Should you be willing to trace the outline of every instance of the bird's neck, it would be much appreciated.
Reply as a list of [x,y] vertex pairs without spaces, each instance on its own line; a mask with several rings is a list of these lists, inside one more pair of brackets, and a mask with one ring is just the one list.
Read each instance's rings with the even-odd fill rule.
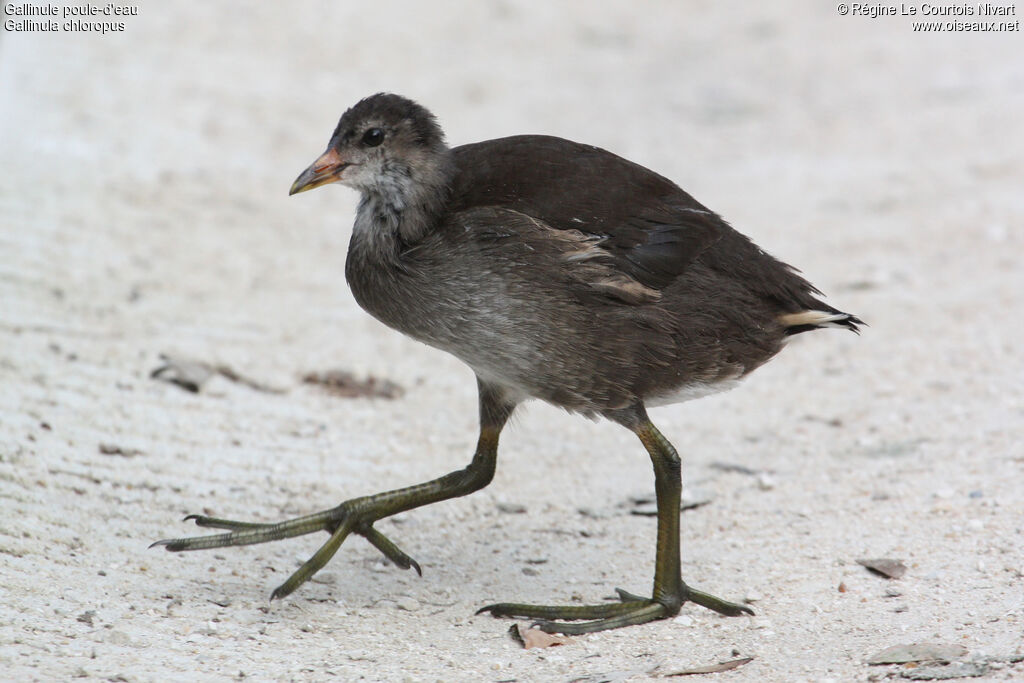
[[364,256],[372,260],[387,260],[398,255],[403,249],[416,244],[436,226],[449,200],[449,190],[453,169],[449,151],[446,149],[412,166],[395,164],[384,169],[373,185],[362,189],[362,197],[358,207],[352,240],[352,247],[364,252]]

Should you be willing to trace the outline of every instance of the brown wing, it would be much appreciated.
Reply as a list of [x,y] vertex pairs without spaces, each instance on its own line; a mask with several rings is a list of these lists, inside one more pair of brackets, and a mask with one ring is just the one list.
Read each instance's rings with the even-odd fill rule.
[[563,230],[555,229],[538,219],[513,209],[490,206],[468,209],[452,216],[460,234],[470,234],[481,252],[494,252],[503,265],[512,266],[522,275],[530,271],[541,274],[538,280],[544,286],[551,280],[560,280],[579,298],[585,300],[612,300],[633,305],[652,303],[661,299],[661,293],[658,289],[647,286],[623,271],[610,253],[601,246],[601,239],[574,229]]
[[457,173],[452,190],[453,211],[463,211],[486,206],[504,207],[538,219],[555,230],[574,231],[599,239],[596,245],[606,252],[623,273],[646,286],[660,289],[666,287],[700,254],[730,230],[725,222],[666,178],[602,149],[554,137],[525,135],[499,139],[457,147],[453,151],[457,169],[472,169],[471,173]]
[[555,230],[577,232],[597,240],[594,244],[606,253],[622,274],[653,290],[664,290],[697,259],[724,277],[743,283],[746,288],[788,312],[807,310],[837,311],[814,296],[821,293],[789,266],[773,258],[667,178],[605,150],[550,136],[525,135],[498,139],[453,148],[456,169],[472,169],[471,173],[456,172],[452,188],[452,207],[458,212],[486,206],[509,208],[542,221]]

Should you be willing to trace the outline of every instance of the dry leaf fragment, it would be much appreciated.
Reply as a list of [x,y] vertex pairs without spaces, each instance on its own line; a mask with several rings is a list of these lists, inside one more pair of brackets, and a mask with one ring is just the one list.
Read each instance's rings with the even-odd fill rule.
[[725,661],[710,665],[683,670],[665,674],[664,677],[678,677],[683,676],[716,673],[732,670],[753,661],[753,657],[746,657]]
[[[631,496],[627,503],[621,503],[619,507],[632,506],[628,514],[639,516],[657,516],[656,499],[651,495]],[[711,503],[713,499],[711,495],[700,489],[692,489],[687,487],[683,489],[680,504],[680,511],[686,511],[698,508]]]
[[875,573],[891,579],[899,579],[906,573],[907,567],[901,560],[885,558],[877,559],[858,559],[855,561]]
[[151,372],[149,377],[174,384],[193,393],[198,393],[203,385],[211,378],[216,375],[222,376],[230,381],[244,385],[261,392],[279,394],[286,393],[285,389],[271,386],[243,375],[226,364],[213,364],[169,354],[161,354],[162,365]]
[[735,473],[751,476],[755,476],[761,472],[761,470],[751,468],[744,465],[725,462],[721,461],[710,463],[709,467],[722,472]]
[[207,363],[192,360],[169,354],[160,354],[163,365],[151,371],[150,377],[171,383],[193,393],[198,393],[203,384],[215,374],[215,370]]
[[917,643],[892,646],[877,653],[867,660],[868,665],[899,664],[914,662],[951,661],[964,656],[969,652],[965,647],[957,644],[927,643]]
[[353,373],[342,370],[329,370],[322,372],[309,372],[302,377],[303,383],[318,385],[334,395],[347,398],[373,398],[396,399],[404,395],[405,389],[398,384],[388,379],[381,379],[371,375],[360,381]]
[[522,629],[518,624],[513,624],[509,630],[509,635],[526,649],[537,648],[544,648],[563,645],[571,641],[571,639],[565,636],[547,633],[537,628]]
[[558,646],[565,644],[570,641],[568,637],[554,634],[550,634],[540,630],[531,628],[526,631],[523,636],[525,650],[538,647],[543,648]]
[[129,448],[110,443],[100,443],[98,449],[100,453],[106,455],[115,455],[129,458],[145,454],[142,450],[134,448]]

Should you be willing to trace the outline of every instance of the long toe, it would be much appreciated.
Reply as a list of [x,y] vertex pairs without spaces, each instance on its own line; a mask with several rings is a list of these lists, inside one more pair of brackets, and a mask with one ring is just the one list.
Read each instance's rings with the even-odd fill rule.
[[755,615],[754,611],[748,606],[730,602],[704,592],[692,588],[684,584],[685,598],[688,601],[702,606],[725,616],[733,617],[746,615],[751,616]]
[[634,601],[593,605],[556,606],[552,605],[536,605],[517,603],[499,603],[486,606],[478,610],[476,614],[488,612],[495,617],[519,617],[544,621],[559,620],[568,621],[593,620],[619,616],[650,603],[651,599],[640,599]]
[[669,609],[664,605],[653,600],[649,600],[639,605],[629,602],[629,609],[617,615],[578,623],[567,623],[556,621],[538,620],[532,625],[548,633],[560,633],[568,635],[578,635],[642,624],[672,616]]

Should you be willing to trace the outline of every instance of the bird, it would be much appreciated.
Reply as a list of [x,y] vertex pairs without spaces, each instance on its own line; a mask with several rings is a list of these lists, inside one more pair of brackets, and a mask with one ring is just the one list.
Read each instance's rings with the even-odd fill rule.
[[634,432],[652,461],[657,507],[657,542],[651,596],[618,590],[619,602],[566,606],[505,602],[486,605],[478,613],[530,619],[543,631],[578,635],[674,617],[688,601],[727,616],[754,615],[750,608],[690,587],[682,578],[680,552],[681,459],[673,446],[651,421],[646,409],[697,398],[731,388],[778,353],[793,335],[830,326],[857,332],[864,321],[824,303],[822,294],[794,269],[770,255],[666,177],[599,147],[543,135],[520,135],[449,147],[434,115],[419,103],[397,94],[378,93],[358,101],[341,116],[324,153],[295,179],[289,195],[336,183],[360,192],[345,268],[346,280],[359,306],[387,326],[463,360],[476,374],[480,426],[476,448],[467,467],[424,483],[344,501],[332,509],[269,525],[195,515],[185,517],[201,527],[221,529],[224,533],[156,541],[171,552],[261,543],[322,531],[330,536],[323,546],[271,594],[271,599],[286,597],[323,567],[351,534],[362,536],[398,567],[422,572],[417,562],[374,526],[377,521],[412,509],[472,493],[488,485],[495,474],[499,435],[519,405],[534,398],[589,418],[604,418]]

